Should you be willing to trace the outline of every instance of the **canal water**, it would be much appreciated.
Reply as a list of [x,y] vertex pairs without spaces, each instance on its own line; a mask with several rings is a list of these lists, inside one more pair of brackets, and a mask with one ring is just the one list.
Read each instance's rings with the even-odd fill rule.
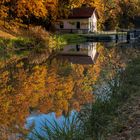
[[21,52],[17,51],[13,51],[9,52],[1,49],[0,52],[0,120],[1,124],[0,131],[0,138],[14,140],[18,139],[24,135],[34,138],[34,135],[29,131],[35,132],[36,131],[42,135],[46,135],[41,129],[43,122],[47,121],[52,122],[57,121],[61,125],[66,117],[70,117],[70,120],[74,114],[79,112],[85,105],[89,105],[95,102],[97,91],[101,93],[104,91],[98,89],[103,87],[105,79],[109,80],[121,69],[125,69],[127,62],[130,61],[134,54],[135,56],[138,49],[130,47],[125,47],[129,44],[116,44],[112,42],[108,43],[86,42],[82,44],[70,45],[65,46],[64,49],[57,51],[54,56],[52,54],[48,55],[47,49],[35,50],[25,50]]

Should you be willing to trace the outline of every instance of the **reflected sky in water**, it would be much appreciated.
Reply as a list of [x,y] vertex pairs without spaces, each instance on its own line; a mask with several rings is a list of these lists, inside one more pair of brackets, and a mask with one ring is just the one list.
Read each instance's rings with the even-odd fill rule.
[[[55,113],[53,112],[54,113],[44,114],[39,115],[35,114],[37,115],[32,115],[27,118],[26,121],[26,126],[24,127],[28,128],[33,124],[35,125],[34,130],[32,132],[36,132],[36,131],[43,136],[46,136],[46,134],[43,130],[43,129],[42,125],[43,127],[45,123],[46,124],[51,127],[51,126],[48,122],[48,121],[52,123],[53,124],[55,120],[61,127],[62,125],[65,120],[65,116],[63,116],[63,115],[57,118],[56,117]],[[71,121],[73,116],[77,114],[77,112],[75,111],[71,111],[71,112],[68,117],[69,117],[70,122]],[[32,133],[31,134],[30,132],[29,137],[34,138],[34,134]]]
[[[59,61],[59,60],[63,63],[67,63],[69,64],[66,64],[71,66],[75,64],[80,65],[85,65],[87,67],[86,65],[92,65],[94,64],[97,58],[97,53],[98,55],[97,48],[97,43],[91,42],[93,43],[88,43],[76,45],[69,45],[65,47],[64,47],[63,51],[59,52],[58,56],[56,56],[57,60]],[[29,116],[26,123],[27,125],[27,127],[32,125],[33,123],[35,126],[35,128],[34,129],[42,135],[45,135],[42,130],[42,123],[46,120],[48,120],[53,123],[54,119],[56,121],[61,125],[63,122],[66,116],[62,115],[63,116],[56,117],[56,115],[54,111],[53,113],[45,114],[37,115],[39,114]],[[71,119],[76,112],[77,111],[73,111],[68,115],[70,119]],[[31,135],[30,133],[30,137],[33,137],[32,133]],[[84,67],[84,66],[81,67],[85,68]],[[64,73],[63,76],[65,75]],[[92,103],[92,98],[91,101]],[[51,63],[53,63],[52,61]],[[65,70],[64,68],[63,70]],[[81,88],[80,86],[79,88]],[[85,103],[86,105],[86,102]]]
[[[89,43],[85,44],[74,45],[72,48],[73,50],[75,47],[75,52],[71,55],[71,48],[66,51],[69,46],[66,46],[63,51],[58,53],[57,57],[49,58],[47,51],[42,49],[41,50],[23,51],[23,54],[15,51],[11,52],[11,54],[1,52],[0,67],[1,74],[0,77],[0,117],[1,127],[0,132],[4,138],[6,133],[6,137],[13,137],[18,133],[18,129],[23,128],[26,123],[27,127],[31,122],[35,122],[36,126],[34,127],[38,129],[40,120],[43,118],[47,118],[51,121],[50,117],[54,118],[54,116],[62,120],[64,116],[69,116],[73,110],[79,111],[83,105],[92,103],[94,97],[92,93],[93,93],[92,85],[97,80],[91,77],[93,76],[92,72],[91,72],[94,67],[95,59],[91,57],[95,57],[97,51],[96,48],[96,43]],[[92,63],[80,63],[84,61],[80,57],[89,58]],[[69,59],[69,57],[76,57],[73,59]],[[96,76],[98,77],[99,72],[98,70]],[[65,51],[68,54],[64,54]],[[35,116],[32,115],[34,112]],[[77,47],[79,47],[77,51]],[[2,117],[5,116],[5,118]]]

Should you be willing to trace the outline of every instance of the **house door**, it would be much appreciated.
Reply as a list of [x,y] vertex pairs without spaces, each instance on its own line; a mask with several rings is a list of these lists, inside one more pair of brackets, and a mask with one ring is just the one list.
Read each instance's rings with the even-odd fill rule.
[[77,22],[77,29],[80,29],[80,22]]

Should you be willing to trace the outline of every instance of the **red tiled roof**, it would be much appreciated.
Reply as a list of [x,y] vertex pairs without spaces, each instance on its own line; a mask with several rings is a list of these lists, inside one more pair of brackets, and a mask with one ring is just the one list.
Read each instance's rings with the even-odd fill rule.
[[73,9],[68,17],[68,19],[82,18],[87,18],[91,17],[95,9],[96,8],[86,7],[82,7],[80,8],[75,8]]

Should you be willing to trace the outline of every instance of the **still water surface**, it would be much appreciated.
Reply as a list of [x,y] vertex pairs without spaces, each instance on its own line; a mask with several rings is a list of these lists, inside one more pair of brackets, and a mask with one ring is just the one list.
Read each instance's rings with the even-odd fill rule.
[[[75,112],[79,112],[81,108],[85,105],[93,103],[95,98],[95,86],[99,81],[99,79],[104,79],[106,76],[108,79],[112,77],[116,69],[124,68],[128,59],[129,54],[134,50],[130,48],[115,47],[117,46],[113,43],[107,43],[107,44],[91,42],[86,42],[86,43],[74,45],[68,45],[62,50],[54,57],[50,57],[45,49],[19,52],[18,51],[6,52],[3,50],[0,51],[1,56],[0,57],[0,120],[1,124],[0,131],[0,137],[4,139],[18,139],[20,133],[27,133],[25,129],[33,126],[40,133],[44,133],[40,130],[43,121],[47,119],[51,122],[54,119],[61,124],[64,118],[68,116],[72,117]],[[28,134],[32,137],[30,133]]]

